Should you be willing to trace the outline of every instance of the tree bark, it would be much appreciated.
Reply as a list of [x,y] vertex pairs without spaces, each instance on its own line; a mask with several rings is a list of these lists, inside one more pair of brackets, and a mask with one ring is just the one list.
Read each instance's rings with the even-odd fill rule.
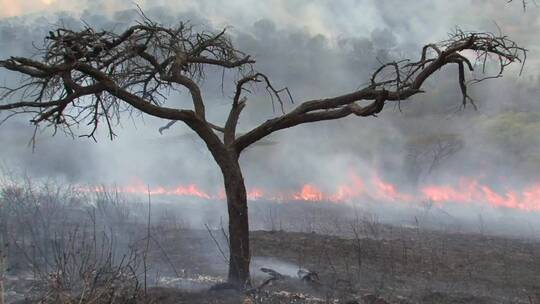
[[188,124],[205,142],[214,159],[221,169],[224,180],[224,185],[227,203],[229,220],[229,265],[228,282],[240,288],[250,287],[250,256],[247,196],[245,185],[239,162],[239,154],[235,145],[225,145],[213,131],[206,122],[199,120],[194,120],[188,123]]
[[247,197],[245,185],[238,159],[238,155],[234,152],[229,152],[230,156],[226,162],[221,164],[221,168],[223,173],[229,220],[228,231],[229,229],[229,263],[228,282],[237,285],[241,288],[249,287],[251,285],[250,278],[250,253],[248,212]]

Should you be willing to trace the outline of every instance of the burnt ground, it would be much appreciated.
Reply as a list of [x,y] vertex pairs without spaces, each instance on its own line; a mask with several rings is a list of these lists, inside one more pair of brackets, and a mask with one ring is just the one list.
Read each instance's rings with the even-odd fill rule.
[[[250,294],[227,289],[209,290],[209,288],[224,280],[227,268],[225,258],[219,251],[227,251],[225,239],[221,231],[212,231],[213,239],[208,231],[154,227],[152,233],[156,241],[151,247],[149,257],[150,272],[154,277],[144,303],[368,303],[540,303],[540,242],[529,240],[474,234],[462,234],[378,225],[377,227],[365,226],[343,237],[313,233],[274,231],[253,231],[251,235],[253,262],[253,285],[258,286],[270,277],[258,270],[262,267],[271,268],[284,275],[284,279],[274,281],[259,290],[252,290]],[[313,282],[305,282],[298,279],[297,272],[301,268],[316,272],[319,278]],[[20,279],[16,282],[8,278],[6,286],[8,304],[17,287],[26,288]]]
[[[278,231],[254,231],[251,235],[253,255],[253,279],[255,287],[269,277],[257,270],[261,267],[271,268],[292,278],[271,282],[258,296],[274,297],[276,302],[268,298],[261,300],[254,296],[250,298],[257,303],[290,303],[295,296],[297,303],[324,303],[331,298],[342,303],[368,295],[380,297],[392,303],[540,303],[540,242],[474,234],[461,234],[381,226],[375,237],[366,232],[357,236],[341,237],[310,233],[298,233]],[[214,241],[207,231],[171,231],[161,231],[161,244],[168,244],[165,249],[178,272],[187,278],[195,278],[190,282],[204,282],[211,284],[225,276],[226,266]],[[229,303],[225,299],[221,302],[213,293],[202,298],[201,293],[196,293],[202,302],[192,300],[179,300],[182,296],[189,297],[189,293],[176,292],[165,287],[175,286],[174,280],[162,278],[161,295],[170,294],[170,302],[167,297],[160,299],[162,303]],[[304,283],[296,278],[296,272],[300,268],[317,272],[320,282]],[[156,260],[164,253],[155,251]],[[183,283],[185,288],[186,280],[176,280]],[[217,239],[220,231],[213,233]]]

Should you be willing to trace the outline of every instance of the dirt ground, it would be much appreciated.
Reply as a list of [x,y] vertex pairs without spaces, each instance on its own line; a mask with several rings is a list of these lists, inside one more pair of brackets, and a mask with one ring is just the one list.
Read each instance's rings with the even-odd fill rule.
[[[147,296],[136,302],[153,303],[304,303],[427,303],[512,303],[535,304],[540,303],[540,242],[531,240],[500,237],[477,234],[463,234],[395,227],[379,224],[375,226],[364,223],[341,236],[308,233],[277,231],[255,231],[251,232],[253,290],[244,293],[225,288],[210,288],[224,281],[227,269],[226,256],[221,252],[227,252],[225,237],[221,230],[212,231],[157,227],[151,231],[156,241],[150,248],[149,259],[150,271],[153,278]],[[11,281],[9,277],[6,283],[8,304],[17,287],[28,288],[20,278]],[[273,269],[283,275],[281,279],[272,281],[261,289],[256,288],[268,279],[269,275],[260,271],[262,267]],[[299,268],[317,273],[317,279],[309,282],[300,280],[298,274]],[[18,303],[28,303],[21,299]]]
[[[460,234],[381,226],[375,234],[370,226],[349,237],[330,236],[314,233],[298,233],[278,231],[254,231],[251,235],[253,255],[253,286],[259,286],[269,276],[259,271],[261,267],[273,269],[290,278],[272,282],[250,298],[255,303],[293,303],[291,299],[295,298],[296,303],[353,303],[368,303],[361,298],[382,298],[391,303],[540,303],[540,243],[536,241],[472,234]],[[178,273],[196,283],[189,286],[199,299],[213,303],[232,303],[236,301],[244,301],[245,295],[226,294],[229,298],[206,293],[204,288],[222,280],[226,273],[226,263],[216,243],[226,252],[225,243],[218,230],[213,232],[215,240],[209,236],[208,231],[162,231],[160,243],[167,244],[164,248]],[[162,286],[161,295],[167,294],[175,300],[169,303],[194,303],[193,299],[184,301],[174,297],[189,297],[190,293],[176,292],[167,288],[186,286],[186,280],[162,278],[159,282]],[[314,284],[301,282],[295,273],[301,268],[317,272],[319,280]],[[157,261],[164,252],[154,251],[154,257]],[[218,298],[229,299],[224,302],[214,302]],[[163,298],[159,302],[168,303]]]

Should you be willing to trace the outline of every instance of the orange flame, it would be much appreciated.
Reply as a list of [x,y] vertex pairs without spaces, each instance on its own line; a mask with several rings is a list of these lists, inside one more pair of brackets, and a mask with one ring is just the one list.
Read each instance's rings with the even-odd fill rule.
[[521,193],[514,190],[509,190],[502,194],[494,190],[489,185],[484,185],[474,179],[461,179],[460,183],[458,187],[444,186],[427,186],[421,189],[423,196],[427,199],[437,202],[480,203],[484,202],[493,207],[500,207],[530,211],[540,210],[540,185],[534,185],[524,189]]
[[305,184],[299,192],[293,194],[292,198],[295,200],[312,201],[323,201],[325,196],[322,191],[318,190],[315,186],[309,184]]
[[373,178],[373,184],[375,185],[377,193],[377,197],[383,200],[392,201],[404,201],[408,202],[414,199],[411,195],[405,194],[398,191],[396,186],[390,183],[384,181],[376,175]]
[[263,190],[259,188],[253,188],[247,191],[247,196],[248,200],[259,200],[263,198],[264,197],[263,193],[264,194]]
[[[280,202],[287,201],[330,202],[341,203],[364,199],[391,202],[404,202],[409,203],[428,200],[439,204],[450,203],[473,204],[486,204],[490,206],[523,210],[528,211],[540,211],[540,184],[527,187],[523,191],[509,190],[501,193],[473,178],[460,178],[457,185],[428,185],[421,187],[415,194],[401,192],[397,186],[384,180],[376,174],[372,175],[371,182],[366,184],[358,175],[351,174],[349,182],[336,186],[334,192],[325,192],[313,184],[304,184],[298,191],[269,191],[265,189],[254,187],[247,190],[247,198],[252,201],[263,200]],[[153,195],[170,195],[192,197],[203,199],[225,200],[225,192],[221,190],[216,194],[212,194],[203,190],[195,184],[181,185],[174,187],[159,186],[150,189],[141,182],[126,186],[113,188],[118,192],[132,194],[144,194],[149,193]],[[80,191],[91,192],[105,192],[105,187],[80,187]]]
[[421,192],[425,198],[434,202],[449,202],[447,201],[464,202],[469,203],[479,198],[478,189],[478,182],[473,179],[470,180],[462,178],[457,189],[453,187],[448,185],[438,186],[426,186],[421,189]]
[[[133,194],[141,194],[162,195],[166,195],[187,196],[196,197],[204,199],[211,199],[215,197],[206,193],[198,188],[198,186],[194,184],[190,184],[186,186],[179,186],[172,188],[168,188],[161,186],[150,188],[139,183],[134,184],[126,186],[114,187],[112,189],[120,193]],[[87,192],[102,193],[108,190],[106,187],[93,186],[89,187],[77,187],[78,190],[82,192]]]

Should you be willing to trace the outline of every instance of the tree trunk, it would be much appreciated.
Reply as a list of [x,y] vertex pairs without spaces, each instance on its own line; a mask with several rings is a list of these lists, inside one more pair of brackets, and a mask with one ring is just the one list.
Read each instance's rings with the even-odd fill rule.
[[[228,210],[229,224],[229,260],[228,283],[232,284],[240,288],[250,287],[250,256],[248,210],[246,189],[239,162],[239,152],[236,146],[229,143],[225,145],[206,124],[201,124],[196,120],[190,126],[205,142],[214,159],[221,169],[224,179],[224,184]],[[225,136],[224,141],[230,142],[230,138]],[[229,130],[232,134],[234,134],[234,130]]]
[[229,266],[228,281],[242,288],[249,287],[251,283],[250,280],[250,257],[249,232],[248,211],[246,190],[237,155],[233,155],[227,163],[222,165],[222,169],[224,177],[225,190],[227,201],[229,220]]

